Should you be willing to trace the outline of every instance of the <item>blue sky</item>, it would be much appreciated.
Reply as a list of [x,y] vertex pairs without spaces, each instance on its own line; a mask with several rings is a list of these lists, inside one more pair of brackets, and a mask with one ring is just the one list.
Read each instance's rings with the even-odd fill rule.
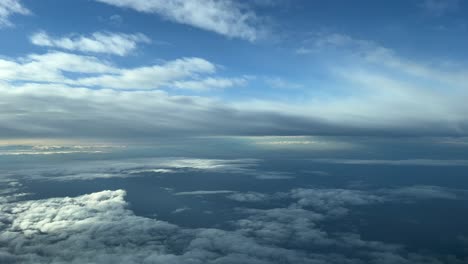
[[2,138],[6,140],[17,138],[130,138],[179,135],[187,136],[258,135],[369,135],[466,136],[468,129],[467,109],[464,98],[468,96],[466,89],[468,27],[466,2],[454,0],[389,1],[307,1],[261,0],[248,2],[227,0],[153,1],[103,0],[89,1],[59,1],[5,0],[0,3],[0,34],[1,44],[0,77]]

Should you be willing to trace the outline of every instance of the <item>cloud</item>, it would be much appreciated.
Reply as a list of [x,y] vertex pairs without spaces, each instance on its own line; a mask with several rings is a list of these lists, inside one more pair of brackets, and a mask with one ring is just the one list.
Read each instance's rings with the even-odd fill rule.
[[[59,83],[73,86],[121,89],[133,89],[140,90],[144,89],[173,88],[200,90],[205,90],[217,88],[225,88],[245,85],[247,81],[245,78],[206,77],[217,72],[217,66],[205,59],[194,57],[177,59],[156,65],[131,68],[118,68],[111,63],[93,56],[87,56],[55,51],[42,54],[31,54],[25,57],[14,60],[8,59],[0,59],[0,79],[12,83],[12,82]],[[86,45],[78,45],[83,49],[87,49]],[[104,47],[112,48],[111,44]]]
[[181,207],[183,208],[178,208],[171,212],[173,214],[177,214],[187,211],[192,209],[188,207]]
[[215,65],[201,58],[181,58],[159,65],[144,67],[140,67],[132,69],[121,69],[118,74],[107,74],[95,77],[86,77],[71,81],[71,84],[85,86],[93,86],[118,89],[153,89],[160,88],[163,86],[172,86],[172,81],[176,81],[184,78],[192,77],[197,74],[210,74],[215,72]]
[[[128,68],[119,67],[113,63],[96,57],[54,51],[43,54],[33,54],[14,59],[0,58],[0,111],[5,114],[0,115],[1,138],[38,138],[45,137],[68,138],[122,139],[170,136],[233,136],[362,135],[392,136],[397,135],[422,136],[461,136],[468,133],[468,120],[464,114],[468,109],[463,99],[467,96],[463,84],[466,77],[460,72],[443,71],[400,58],[390,51],[372,46],[368,49],[358,40],[356,45],[365,51],[359,62],[352,65],[367,65],[360,68],[343,65],[333,69],[337,82],[343,82],[343,96],[338,93],[326,98],[312,95],[299,103],[281,99],[273,100],[254,98],[240,100],[235,98],[183,95],[182,88],[200,91],[246,85],[248,77],[226,78],[218,74],[219,67],[214,63],[198,57],[181,58],[150,65]],[[279,138],[269,140],[258,139],[257,142],[272,142],[258,145],[262,147],[281,148],[305,148],[321,150],[336,148],[341,149],[350,145],[346,143],[316,142],[307,138]],[[349,42],[353,43],[353,39],[343,37],[333,41],[333,46]],[[403,80],[388,74],[390,70],[409,77]],[[439,89],[437,84],[444,84],[447,89]],[[421,88],[420,82],[430,86]],[[181,95],[173,95],[176,88]],[[154,91],[161,88],[168,91]],[[83,126],[87,129],[76,129]]]
[[460,0],[424,0],[421,5],[424,11],[431,15],[437,16],[441,16],[452,11],[454,11],[458,9]]
[[190,195],[188,196],[195,195],[210,195],[225,194],[229,194],[234,193],[234,191],[226,190],[214,190],[210,191],[206,190],[197,190],[199,191],[194,191],[178,192],[173,195],[181,196],[185,196]]
[[23,81],[34,82],[48,82],[65,83],[71,81],[63,73],[94,74],[117,73],[119,70],[111,65],[111,63],[99,59],[95,57],[78,55],[74,54],[59,52],[50,52],[43,54],[31,54],[23,58],[19,58],[18,60],[0,59],[0,80],[11,82]]
[[[333,123],[340,123],[352,127],[358,127],[363,128],[369,125],[378,130],[395,131],[401,129],[408,131],[424,131],[423,127],[429,128],[436,134],[454,133],[460,136],[466,132],[467,126],[467,120],[462,114],[466,109],[460,98],[466,97],[467,69],[462,65],[449,66],[442,61],[418,61],[400,56],[393,50],[385,47],[373,41],[354,38],[348,35],[335,33],[329,34],[319,33],[306,41],[300,49],[301,55],[307,54],[327,61],[328,72],[335,78],[329,83],[334,88],[333,92],[321,91],[313,96],[308,106],[302,106],[302,112],[314,113]],[[283,110],[289,109],[296,112],[301,111],[285,104]],[[265,108],[269,104],[264,102]]]
[[96,0],[96,1],[124,8],[130,8],[140,12],[158,14],[164,18],[174,22],[188,25],[220,34],[228,37],[245,39],[250,41],[254,41],[260,36],[257,27],[259,19],[253,11],[231,0],[209,0],[205,1],[199,0],[172,0],[168,1],[158,0],[147,1],[143,0]]
[[171,84],[172,87],[180,89],[184,89],[198,91],[204,91],[214,89],[221,89],[233,87],[245,86],[247,82],[247,78],[206,78],[200,80],[180,81],[176,81]]
[[[90,180],[104,178],[114,178],[137,177],[157,174],[158,175],[170,173],[203,172],[211,172],[230,174],[241,174],[255,177],[259,173],[254,168],[259,161],[247,159],[228,159],[224,160],[218,159],[201,159],[178,157],[173,157],[169,158],[153,158],[105,160],[78,162],[62,162],[50,167],[41,168],[25,166],[8,171],[18,178],[26,178],[32,180],[67,181]],[[11,147],[11,151],[17,152],[19,151],[17,147]],[[192,193],[192,192],[179,194],[182,195]]]
[[22,5],[20,0],[4,0],[0,1],[0,28],[5,27],[11,26],[13,25],[9,19],[12,15],[16,14],[27,15],[31,13],[29,10]]
[[[402,246],[361,239],[359,235],[354,233],[328,233],[323,227],[328,216],[303,208],[291,207],[267,209],[244,209],[245,218],[231,222],[234,228],[229,230],[210,228],[187,229],[164,221],[138,216],[128,209],[128,204],[125,200],[126,192],[122,190],[106,190],[76,197],[62,197],[0,204],[0,260],[15,263],[108,263],[116,262],[135,263],[191,263],[195,264],[262,263],[319,263],[330,264],[347,263],[351,264],[368,263],[439,263],[437,258],[405,251]],[[453,258],[453,263],[463,263]]]
[[457,190],[453,190],[446,188],[435,186],[422,186],[416,185],[418,186],[411,186],[398,188],[391,190],[387,190],[387,195],[389,195],[391,199],[413,198],[420,199],[458,199]]
[[2,222],[7,223],[6,228],[0,234],[0,242],[4,251],[8,251],[9,257],[21,263],[36,263],[53,262],[57,263],[96,262],[123,261],[127,263],[141,263],[147,257],[164,253],[167,247],[165,240],[175,234],[179,230],[176,226],[156,220],[136,216],[130,211],[126,209],[126,202],[124,201],[125,191],[121,190],[114,191],[103,191],[73,198],[54,198],[6,205],[2,205]]
[[468,160],[445,160],[423,159],[418,159],[396,160],[371,160],[349,159],[313,159],[314,162],[325,163],[345,164],[354,165],[380,165],[403,166],[468,166]]
[[269,196],[265,194],[256,192],[249,192],[245,193],[234,193],[227,196],[227,198],[235,201],[242,202],[258,202],[265,201],[269,199]]
[[[30,195],[30,193],[22,192],[23,186],[22,184],[14,179],[9,179],[9,177],[5,177],[5,175],[3,175],[3,176],[0,180],[0,206],[2,205],[1,204],[14,202],[24,198]],[[2,224],[0,222],[0,231],[1,229]]]
[[334,242],[329,238],[327,233],[317,227],[317,223],[323,220],[324,216],[320,214],[300,208],[275,208],[266,210],[256,209],[246,209],[245,211],[251,215],[248,218],[237,221],[236,225],[240,230],[241,233],[255,236],[263,242],[267,244],[273,244],[288,247],[297,247],[301,248],[307,245],[329,245]]
[[112,33],[110,32],[98,32],[94,33],[90,36],[86,36],[74,34],[69,37],[63,37],[57,38],[50,36],[45,32],[37,32],[30,37],[31,42],[36,45],[45,47],[62,49],[67,50],[84,52],[113,54],[116,55],[123,56],[127,55],[135,50],[138,43],[149,43],[150,39],[141,33],[137,34]]
[[0,146],[0,156],[9,156],[32,155],[47,155],[66,154],[87,153],[89,154],[106,153],[110,152],[113,148],[121,147],[122,146],[117,146],[95,145],[91,146],[85,145],[75,145],[65,146],[53,145],[47,146],[40,145],[36,146]]
[[357,190],[337,189],[300,189],[295,189],[291,191],[291,197],[297,199],[296,205],[303,208],[309,207],[319,211],[325,212],[331,215],[339,215],[346,214],[348,210],[346,207],[351,206],[366,205],[384,202],[382,197]]

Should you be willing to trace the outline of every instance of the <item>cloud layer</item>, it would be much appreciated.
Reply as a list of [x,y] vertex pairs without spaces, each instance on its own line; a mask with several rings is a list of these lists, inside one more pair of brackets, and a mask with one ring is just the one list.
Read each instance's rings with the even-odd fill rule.
[[[135,263],[264,263],[317,263],[330,264],[347,263],[351,264],[370,263],[443,263],[442,260],[429,256],[407,252],[402,246],[375,241],[362,240],[356,233],[330,233],[321,228],[328,217],[337,217],[332,212],[344,206],[374,203],[375,199],[362,193],[345,194],[339,190],[324,190],[332,195],[327,198],[322,195],[312,197],[310,194],[319,190],[301,190],[293,194],[301,197],[289,207],[266,209],[242,209],[245,218],[232,222],[234,229],[230,231],[212,228],[187,229],[163,221],[137,216],[128,209],[124,190],[102,191],[72,198],[68,197],[18,202],[8,202],[0,204],[0,246],[0,260],[12,263],[108,263],[116,262]],[[305,204],[301,201],[309,198],[314,199],[314,204]],[[323,200],[327,206],[315,205]],[[326,253],[328,248],[332,248],[334,253]],[[452,264],[462,262],[452,258]],[[320,209],[317,213],[313,208]]]

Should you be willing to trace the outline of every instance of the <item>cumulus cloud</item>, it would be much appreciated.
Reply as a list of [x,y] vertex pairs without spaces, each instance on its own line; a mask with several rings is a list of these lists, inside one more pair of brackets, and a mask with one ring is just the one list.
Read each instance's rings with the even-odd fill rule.
[[130,8],[140,12],[157,14],[168,20],[183,24],[189,25],[230,37],[245,39],[251,41],[256,40],[259,36],[259,31],[257,27],[259,23],[256,14],[251,10],[231,0],[210,0],[206,1],[198,0],[172,0],[168,1],[158,0],[153,0],[149,1],[141,0],[136,1],[130,0],[96,0],[96,1],[124,8]]
[[326,212],[327,214],[336,215],[346,214],[348,210],[347,207],[350,206],[365,205],[377,203],[384,201],[382,197],[357,190],[337,189],[295,189],[291,191],[291,197],[297,199],[296,205],[305,208],[310,207],[322,212]]
[[45,32],[37,32],[30,37],[31,42],[36,45],[45,47],[62,49],[74,51],[98,53],[104,53],[122,56],[127,55],[136,49],[138,43],[149,43],[150,39],[143,34],[129,34],[105,32],[96,32],[89,36],[74,34],[68,37],[55,37],[51,36]]
[[[301,208],[245,209],[246,218],[233,222],[235,229],[229,231],[212,228],[186,229],[163,221],[138,216],[128,209],[124,190],[108,190],[75,197],[53,198],[0,204],[0,260],[15,263],[108,263],[116,262],[135,263],[191,263],[195,264],[208,263],[319,263],[330,264],[347,263],[351,264],[366,263],[438,263],[435,257],[406,252],[401,246],[374,241],[362,240],[358,234],[334,234],[324,231],[321,226],[327,216]],[[319,249],[333,249],[331,254],[328,250]],[[452,263],[459,263],[455,258]]]
[[8,26],[12,26],[12,24],[9,18],[13,15],[16,14],[26,15],[30,14],[30,11],[22,5],[20,0],[2,0],[0,3],[0,28]]
[[165,254],[168,246],[165,241],[168,237],[175,236],[178,230],[176,226],[160,221],[135,216],[132,212],[126,209],[126,202],[124,201],[125,191],[119,190],[115,191],[104,191],[74,198],[53,198],[46,200],[31,201],[15,204],[2,205],[2,222],[7,223],[7,227],[0,233],[0,242],[3,249],[15,262],[26,263],[40,263],[53,262],[58,263],[99,262],[108,263],[112,261],[123,261],[127,263],[138,263],[151,256]]

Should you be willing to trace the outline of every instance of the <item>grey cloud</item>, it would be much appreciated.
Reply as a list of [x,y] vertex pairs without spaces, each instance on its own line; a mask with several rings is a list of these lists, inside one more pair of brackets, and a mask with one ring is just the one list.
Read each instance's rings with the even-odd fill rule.
[[[172,136],[223,135],[248,135],[321,133],[329,129],[333,131],[333,126],[325,125],[320,122],[273,112],[237,110],[224,104],[219,100],[207,98],[186,96],[172,96],[163,91],[133,91],[95,90],[84,88],[75,88],[59,85],[49,85],[31,84],[20,87],[13,87],[0,84],[0,90],[2,94],[1,105],[4,115],[0,116],[2,132],[0,137],[5,138],[28,138],[32,137],[41,138],[110,138],[119,139],[166,137]],[[7,113],[21,113],[21,115],[7,115]]]
[[[180,172],[216,172],[230,175],[235,174],[250,176],[255,178],[261,175],[278,174],[278,172],[270,171],[260,172],[255,168],[261,160],[249,159],[203,159],[180,157],[165,157],[163,158],[145,158],[123,159],[115,159],[92,161],[76,162],[78,161],[55,163],[48,166],[44,166],[26,165],[21,168],[15,168],[6,170],[10,176],[17,179],[22,178],[35,180],[60,181],[92,180],[102,178],[119,178],[144,176],[150,173],[158,175],[175,173]],[[12,152],[18,152],[18,148],[12,148]],[[5,171],[0,168],[0,172]]]
[[309,207],[316,210],[325,212],[331,215],[341,215],[347,213],[349,206],[364,205],[379,203],[385,201],[382,197],[358,190],[336,189],[293,189],[290,194],[292,198],[298,199],[296,205],[305,208]]
[[[110,62],[93,57],[60,52],[52,52],[44,54],[31,54],[22,59],[0,59],[0,90],[1,94],[0,138],[65,138],[122,139],[129,140],[133,138],[148,139],[161,137],[222,136],[259,136],[272,135],[283,136],[306,135],[407,135],[414,136],[431,135],[458,136],[466,134],[468,123],[462,114],[464,107],[459,95],[442,96],[421,91],[412,87],[401,86],[398,82],[364,74],[354,74],[349,78],[367,85],[380,83],[387,88],[377,90],[392,92],[398,90],[413,96],[429,97],[425,100],[443,108],[428,116],[425,104],[423,115],[421,105],[411,104],[411,108],[418,107],[417,111],[404,111],[414,113],[411,119],[399,114],[382,119],[389,111],[380,107],[385,104],[393,109],[405,109],[394,106],[395,101],[374,105],[359,101],[351,100],[341,103],[324,104],[318,101],[311,104],[296,106],[282,102],[251,100],[244,102],[229,102],[209,97],[172,95],[168,92],[153,90],[159,88],[184,88],[200,90],[244,85],[245,77],[227,78],[215,76],[217,68],[214,64],[201,58],[182,58],[160,64],[126,69],[117,67]],[[299,147],[329,150],[328,145],[306,140],[289,140],[277,138],[273,141],[259,141],[259,146],[275,148]],[[362,104],[370,107],[364,112],[349,115],[349,109],[363,109]],[[415,72],[426,76],[437,76],[424,68]],[[78,73],[82,77],[68,78],[67,72]],[[415,65],[407,65],[408,71],[414,71]],[[394,58],[396,65],[403,64]],[[443,79],[453,79],[442,74]],[[363,117],[356,121],[356,116]]]
[[269,196],[265,194],[256,192],[247,192],[245,193],[234,193],[228,196],[227,197],[227,198],[235,201],[244,202],[259,202],[264,201],[269,199]]
[[397,199],[409,199],[413,198],[420,199],[457,199],[463,197],[458,195],[461,191],[435,186],[430,186],[419,185],[413,186],[403,187],[385,191],[390,198]]
[[67,154],[86,153],[90,154],[97,153],[107,153],[119,146],[92,145],[72,145],[66,146],[52,145],[48,146],[40,145],[35,146],[0,146],[0,156],[10,156],[33,155],[44,155]]
[[372,160],[350,159],[314,159],[313,162],[326,163],[346,164],[353,165],[380,165],[403,166],[468,166],[468,160],[445,160],[423,159],[417,159],[395,160]]

